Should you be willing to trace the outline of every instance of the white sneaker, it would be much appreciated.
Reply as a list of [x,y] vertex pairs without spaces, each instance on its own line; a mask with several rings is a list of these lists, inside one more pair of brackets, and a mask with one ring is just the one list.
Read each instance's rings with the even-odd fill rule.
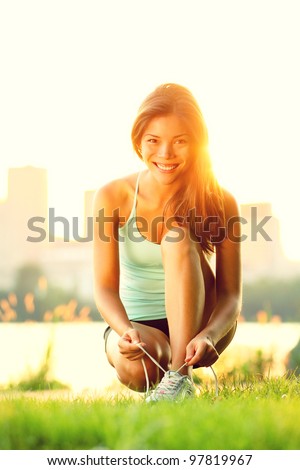
[[153,391],[150,394],[146,399],[147,403],[151,402],[155,402],[163,400],[174,401],[176,402],[181,401],[185,398],[189,398],[194,396],[195,392],[195,388],[193,383],[190,377],[186,375],[183,375],[178,372],[174,371],[167,371],[161,381]]

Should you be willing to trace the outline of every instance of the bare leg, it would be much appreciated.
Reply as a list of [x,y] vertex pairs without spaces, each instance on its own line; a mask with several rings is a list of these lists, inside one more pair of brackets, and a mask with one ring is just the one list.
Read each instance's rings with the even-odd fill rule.
[[[190,340],[199,333],[203,317],[205,304],[205,287],[200,258],[197,243],[190,237],[187,229],[181,227],[169,231],[163,238],[161,245],[165,275],[165,291],[166,309],[170,334],[171,358],[171,369],[175,370],[183,365],[186,353],[186,347]],[[181,371],[182,374],[191,374],[191,368],[184,367]]]
[[[140,359],[133,361],[126,358],[120,353],[118,345],[119,337],[114,331],[111,331],[108,337],[107,344],[107,356],[110,363],[116,370],[117,375],[121,383],[133,390],[138,391],[145,391],[146,381],[145,372],[142,363]],[[146,344],[145,348],[162,366],[166,370],[168,369],[170,360],[170,346],[169,341],[166,335],[158,329],[154,328],[134,322],[132,322],[133,326],[139,331],[142,341]],[[144,356],[145,365],[147,369],[150,384],[156,384],[162,378],[163,372],[146,356]]]

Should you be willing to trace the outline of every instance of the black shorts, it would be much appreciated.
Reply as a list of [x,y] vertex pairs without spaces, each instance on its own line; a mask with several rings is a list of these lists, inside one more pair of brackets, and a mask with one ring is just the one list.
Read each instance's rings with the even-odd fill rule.
[[[162,319],[152,320],[133,320],[131,321],[145,325],[156,328],[163,332],[164,333],[169,337],[169,333],[168,322],[166,318]],[[105,353],[106,351],[106,345],[108,337],[112,329],[109,325],[105,330],[103,335],[105,343]]]

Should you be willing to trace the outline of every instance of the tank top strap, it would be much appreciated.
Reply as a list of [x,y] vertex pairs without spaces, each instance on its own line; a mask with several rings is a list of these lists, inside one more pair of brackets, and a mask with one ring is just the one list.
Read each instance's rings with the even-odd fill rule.
[[137,177],[135,190],[134,199],[133,203],[132,212],[135,210],[136,206],[138,190],[139,186],[139,182],[142,171],[140,171]]
[[140,171],[137,177],[135,189],[134,198],[130,214],[126,223],[121,227],[118,229],[122,231],[127,225],[132,218],[135,218],[136,210],[137,197],[139,185],[140,175],[141,177],[141,173]]

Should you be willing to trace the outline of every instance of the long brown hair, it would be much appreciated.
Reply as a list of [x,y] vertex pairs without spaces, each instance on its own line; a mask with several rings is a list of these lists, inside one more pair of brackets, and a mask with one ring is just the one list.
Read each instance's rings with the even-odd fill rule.
[[[208,135],[206,125],[200,108],[195,98],[187,88],[177,84],[167,83],[159,86],[147,96],[140,107],[132,128],[131,137],[134,149],[141,159],[140,144],[145,130],[151,120],[156,117],[169,114],[175,114],[185,121],[190,130],[195,150],[195,159],[193,171],[191,172],[189,184],[182,188],[169,200],[165,209],[171,209],[171,212],[179,222],[188,220],[189,227],[196,236],[205,252],[213,252],[212,237],[219,232],[219,228],[224,226],[224,204],[222,190],[213,172],[208,146]],[[198,223],[200,215],[202,222]]]

